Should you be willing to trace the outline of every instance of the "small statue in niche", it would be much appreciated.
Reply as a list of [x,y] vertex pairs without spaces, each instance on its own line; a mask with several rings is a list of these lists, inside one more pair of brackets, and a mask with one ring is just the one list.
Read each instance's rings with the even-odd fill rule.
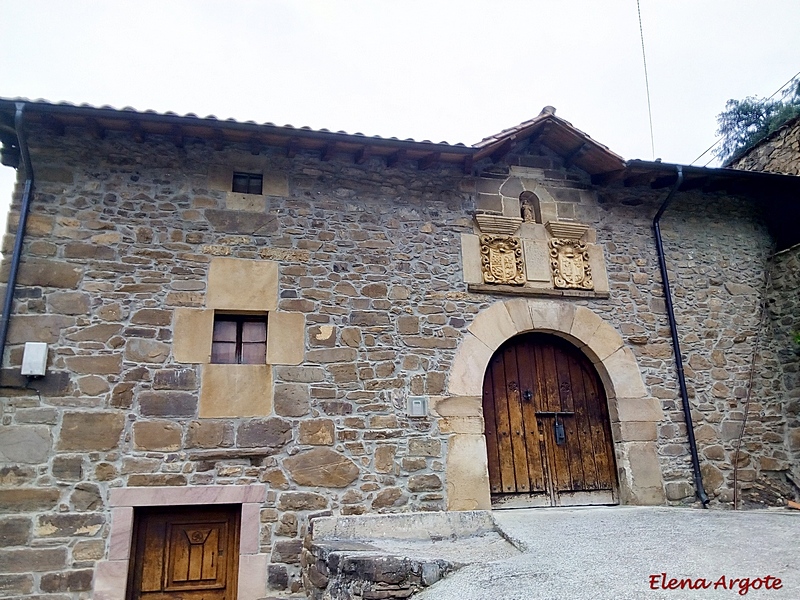
[[523,222],[530,223],[534,222],[534,216],[533,209],[530,204],[524,203],[521,207]]
[[541,223],[541,217],[539,203],[539,198],[532,192],[526,191],[521,193],[519,198],[520,202],[521,216],[524,223]]

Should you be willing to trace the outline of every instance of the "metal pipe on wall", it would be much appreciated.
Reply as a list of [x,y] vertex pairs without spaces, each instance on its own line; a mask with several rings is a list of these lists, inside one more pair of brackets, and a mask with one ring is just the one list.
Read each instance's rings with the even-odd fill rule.
[[696,496],[701,502],[703,507],[707,508],[709,499],[704,489],[700,468],[700,464],[686,384],[682,357],[670,287],[660,228],[660,219],[684,180],[683,170],[681,166],[677,165],[677,180],[654,217],[653,224],[657,252],[664,291],[665,302],[670,329],[683,410],[692,462]]
[[15,130],[26,175],[23,191],[19,220],[16,233],[2,312],[0,316],[0,367],[2,367],[10,319],[18,272],[21,259],[24,234],[31,201],[34,181],[34,176],[23,125],[23,119],[25,104],[17,101],[15,116]]

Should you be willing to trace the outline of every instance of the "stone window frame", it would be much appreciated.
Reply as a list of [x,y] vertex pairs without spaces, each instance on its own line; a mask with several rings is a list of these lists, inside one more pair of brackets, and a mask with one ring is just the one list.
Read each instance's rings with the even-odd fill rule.
[[[224,194],[224,207],[227,210],[265,213],[268,197],[288,197],[289,193],[288,177],[285,173],[275,169],[262,157],[247,158],[242,156],[233,157],[228,164],[218,164],[209,166],[207,174],[207,181],[209,189]],[[260,174],[262,178],[261,194],[234,192],[232,187],[234,173],[247,173],[256,175]]]
[[[267,490],[266,483],[234,486],[210,485],[206,486],[117,488],[110,491],[111,522],[107,560],[98,561],[95,572],[93,594],[94,600],[126,600],[129,572],[131,566],[132,542],[134,523],[134,509],[146,507],[194,506],[228,504],[241,505],[238,578],[237,582],[237,600],[256,600],[267,595],[266,573],[270,554],[260,552],[260,510],[266,500]],[[252,577],[252,573],[264,573],[264,578]]]
[[[179,307],[175,309],[173,319],[173,357],[176,363],[198,364],[201,377],[198,418],[239,418],[272,416],[274,389],[272,367],[276,365],[298,365],[303,362],[305,350],[305,314],[297,312],[278,311],[278,262],[266,260],[214,257],[209,266],[204,308]],[[265,314],[269,324],[267,331],[266,364],[216,364],[211,362],[214,315],[218,313]]]
[[[268,327],[268,314],[252,314],[232,313],[221,311],[215,311],[212,331],[211,364],[262,364],[261,362],[246,361],[244,350],[246,344],[258,345],[263,351],[263,365],[266,364],[266,358]],[[264,325],[264,339],[256,342],[244,340],[245,323],[258,323]],[[236,335],[233,341],[215,339],[217,335],[217,329],[218,323],[229,322],[235,323]],[[215,360],[215,346],[226,344],[234,344],[234,360],[220,360],[219,355]]]
[[[231,180],[231,192],[255,195],[263,195],[263,172],[252,172],[244,170],[233,170]],[[241,181],[237,184],[237,179],[242,180],[243,178],[247,181],[243,189],[237,189],[241,183]],[[258,191],[251,191],[254,182],[257,182],[257,187]]]

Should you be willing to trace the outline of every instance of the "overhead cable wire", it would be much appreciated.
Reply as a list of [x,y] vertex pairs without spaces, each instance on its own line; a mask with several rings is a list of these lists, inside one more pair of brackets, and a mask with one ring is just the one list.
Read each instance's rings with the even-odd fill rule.
[[650,95],[648,74],[646,62],[645,47],[640,6],[639,0],[637,0],[637,9],[640,33],[643,61],[645,80],[647,101],[649,121],[651,144],[652,159],[655,160],[653,124]]

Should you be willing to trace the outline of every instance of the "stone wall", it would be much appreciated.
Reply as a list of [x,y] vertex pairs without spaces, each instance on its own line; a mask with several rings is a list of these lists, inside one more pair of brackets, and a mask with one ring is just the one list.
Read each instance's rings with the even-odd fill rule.
[[[308,515],[446,509],[446,454],[453,431],[443,420],[405,416],[407,396],[442,397],[458,344],[475,315],[500,298],[466,291],[460,265],[460,234],[472,232],[476,180],[447,167],[420,171],[409,163],[390,169],[376,159],[357,166],[344,158],[326,161],[302,152],[290,160],[282,151],[264,151],[255,160],[244,146],[215,151],[210,144],[188,141],[183,149],[153,135],[140,144],[116,133],[99,140],[71,131],[58,138],[32,127],[29,138],[38,181],[27,233],[2,383],[6,397],[0,431],[2,526],[0,566],[9,595],[86,596],[96,562],[107,556],[110,525],[109,490],[122,487],[268,484],[261,515],[259,552],[270,555],[269,582],[272,588],[299,589],[298,566]],[[732,441],[739,433],[770,239],[751,203],[726,196],[684,193],[664,217],[664,231],[708,491],[715,501],[730,502]],[[661,400],[665,417],[654,440],[670,502],[692,503],[691,472],[650,222],[664,194],[627,188],[593,189],[582,173],[560,169],[556,158],[544,156],[528,172],[550,186],[559,212],[595,228],[607,262],[611,298],[562,299],[592,309],[618,330],[638,359],[649,394]],[[255,418],[198,418],[201,367],[176,361],[172,348],[174,310],[204,306],[209,262],[218,256],[279,263],[278,311],[305,315],[305,358],[300,366],[273,366],[274,414]],[[214,186],[214,172],[244,159],[259,161],[275,184],[259,203],[239,202]],[[738,477],[757,479],[763,458],[783,451],[785,441],[760,435],[781,425],[754,406],[749,427],[762,446],[748,448]],[[49,374],[26,391],[18,370],[24,341],[50,343]]]
[[761,429],[756,441],[784,437],[786,444],[785,452],[776,451],[772,456],[767,455],[760,458],[761,468],[768,476],[765,481],[756,482],[744,495],[744,499],[762,503],[780,495],[791,498],[800,491],[800,343],[797,336],[800,330],[800,245],[776,254],[771,260],[769,272],[770,278],[767,300],[767,322],[761,344],[760,360],[756,365],[754,395],[771,398],[773,402],[768,406],[769,416],[778,425],[769,431]]
[[[765,282],[764,270],[770,246],[769,236],[754,205],[722,196],[679,193],[663,218],[661,224],[690,401],[706,490],[714,503],[732,501],[734,441],[743,423],[742,411],[759,324],[758,314]],[[619,190],[615,195],[601,193],[601,206],[608,217],[604,229],[612,289],[626,289],[628,294],[612,294],[611,304],[619,304],[624,316],[618,319],[620,331],[635,353],[651,394],[661,399],[665,417],[658,430],[658,446],[668,501],[691,501],[695,490],[687,474],[691,466],[671,344],[655,250],[652,243],[651,220],[665,193],[647,195]],[[756,479],[758,465],[750,455],[740,459],[739,479]],[[783,451],[783,444],[775,439],[755,452]],[[757,412],[750,422],[753,428],[761,418]]]
[[730,167],[744,170],[774,172],[795,175],[800,175],[800,118],[795,118],[779,129],[766,139],[754,146],[743,155],[730,163]]

